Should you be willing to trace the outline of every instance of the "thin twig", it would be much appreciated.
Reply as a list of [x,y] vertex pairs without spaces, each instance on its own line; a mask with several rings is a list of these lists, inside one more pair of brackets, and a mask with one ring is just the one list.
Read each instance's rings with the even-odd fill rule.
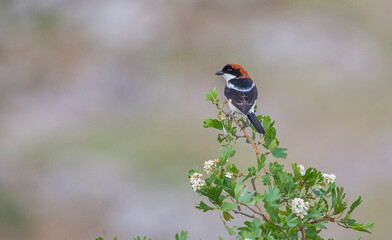
[[258,194],[255,183],[255,179],[252,179],[251,181],[253,189],[255,192],[254,196],[256,196]]
[[[257,157],[261,157],[261,154],[257,146],[253,140],[248,134],[246,130],[245,130],[238,119],[234,119],[236,123],[241,129],[243,131],[244,135],[247,139],[253,146],[254,150],[255,150],[257,155],[259,156]],[[267,175],[269,172],[268,167],[264,166],[264,171]]]
[[335,218],[329,217],[326,217],[316,220],[310,222],[310,224],[314,224],[319,222],[326,221],[335,222]]
[[280,231],[284,234],[287,239],[290,239],[286,232],[281,228],[282,227],[272,221],[263,214],[259,206],[256,203],[256,206],[260,212],[257,211],[245,204],[241,203],[240,204],[246,207],[250,210],[256,214],[261,216],[265,221],[270,223],[280,229]]
[[234,213],[239,214],[246,216],[250,218],[254,218],[255,216],[256,215],[251,215],[240,211],[234,210],[232,210]]
[[[248,134],[247,132],[238,119],[234,118],[235,122],[238,126],[243,132],[244,133],[244,137],[252,144],[255,151],[259,158],[260,157],[261,159],[261,154],[256,144],[253,140]],[[228,118],[231,116],[221,108],[217,102],[216,104],[215,104],[218,110],[219,110]],[[269,172],[268,168],[265,166],[263,167],[265,174],[268,174]],[[270,154],[270,152],[268,151],[263,154],[266,155]],[[270,183],[268,186],[271,187]]]
[[300,230],[302,236],[302,240],[306,240],[305,232],[304,231],[304,227],[302,226],[301,225]]

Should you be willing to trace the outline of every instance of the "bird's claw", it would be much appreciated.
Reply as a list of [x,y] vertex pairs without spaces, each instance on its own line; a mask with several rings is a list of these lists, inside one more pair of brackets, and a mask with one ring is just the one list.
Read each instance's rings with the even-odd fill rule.
[[241,130],[242,130],[250,126],[250,123],[248,119],[242,127],[241,126]]

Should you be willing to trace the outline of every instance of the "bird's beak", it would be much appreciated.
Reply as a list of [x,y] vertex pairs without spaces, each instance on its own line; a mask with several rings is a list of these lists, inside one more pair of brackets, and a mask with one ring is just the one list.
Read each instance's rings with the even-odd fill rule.
[[223,75],[225,73],[223,71],[219,71],[214,74],[218,75]]

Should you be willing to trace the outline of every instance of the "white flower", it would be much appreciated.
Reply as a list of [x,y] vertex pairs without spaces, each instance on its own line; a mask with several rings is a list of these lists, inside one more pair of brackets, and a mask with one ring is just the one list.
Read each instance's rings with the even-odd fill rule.
[[204,171],[208,174],[212,172],[214,164],[215,164],[215,161],[213,160],[207,160],[209,161],[205,161],[204,166]]
[[304,176],[306,171],[305,172],[305,167],[302,165],[297,166],[299,167],[299,169],[301,176]]
[[194,191],[200,190],[201,187],[205,185],[205,181],[201,178],[202,176],[202,174],[195,172],[197,173],[192,174],[190,177],[190,183],[193,190]]
[[307,212],[309,209],[309,202],[305,202],[303,199],[299,198],[294,198],[294,199],[289,201],[289,205],[290,205],[293,212],[294,213],[299,217],[302,219],[308,214]]
[[226,177],[231,179],[233,175],[234,174],[230,172],[226,172],[225,177]]
[[335,179],[337,177],[333,174],[328,174],[324,173],[322,174],[324,178],[324,179],[327,183],[331,183],[335,182]]

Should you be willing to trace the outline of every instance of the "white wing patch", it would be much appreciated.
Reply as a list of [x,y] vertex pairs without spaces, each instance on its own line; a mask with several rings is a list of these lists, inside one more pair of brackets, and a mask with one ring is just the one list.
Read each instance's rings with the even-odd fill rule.
[[254,81],[251,86],[252,87],[244,88],[239,88],[229,82],[227,82],[227,87],[231,89],[236,89],[234,90],[245,92],[251,90],[255,85]]

